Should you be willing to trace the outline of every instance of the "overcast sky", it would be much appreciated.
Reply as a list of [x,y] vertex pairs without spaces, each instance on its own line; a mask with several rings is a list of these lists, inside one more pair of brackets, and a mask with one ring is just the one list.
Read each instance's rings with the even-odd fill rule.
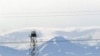
[[[100,0],[0,0],[0,31],[4,31],[8,30],[17,29],[28,27],[81,27],[85,26],[83,27],[92,26],[100,26]],[[71,15],[69,16],[49,16],[51,15]],[[83,15],[85,14],[94,14],[92,15]],[[93,15],[96,14],[98,15]],[[73,15],[75,16],[72,16]],[[37,17],[34,17],[35,16]]]

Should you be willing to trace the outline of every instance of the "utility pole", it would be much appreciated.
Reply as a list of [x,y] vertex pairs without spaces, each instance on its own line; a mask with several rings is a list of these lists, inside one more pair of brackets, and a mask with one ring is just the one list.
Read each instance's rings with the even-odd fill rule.
[[31,51],[30,55],[33,56],[37,56],[38,55],[37,50],[38,52],[37,47],[37,35],[36,31],[32,31],[30,37],[31,42],[30,47],[31,45]]

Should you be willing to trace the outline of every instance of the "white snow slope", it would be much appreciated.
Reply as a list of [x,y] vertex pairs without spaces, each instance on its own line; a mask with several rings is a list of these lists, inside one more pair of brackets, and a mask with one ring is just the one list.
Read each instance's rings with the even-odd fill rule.
[[[100,27],[73,27],[75,28],[71,27],[73,28],[32,28],[22,29],[15,31],[8,32],[4,34],[1,34],[0,38],[0,42],[27,42],[27,41],[29,42],[30,41],[30,37],[29,37],[32,31],[35,30],[37,31],[38,37],[38,45],[40,50],[39,50],[41,55],[39,56],[43,55],[41,56],[67,56],[65,55],[74,56],[79,56],[81,55],[86,56],[90,55],[91,56],[99,56],[100,54],[98,53],[100,48],[100,40],[95,40],[95,41],[92,39],[100,39]],[[26,56],[27,56],[29,52],[30,44],[31,43],[0,43],[0,56],[15,56],[17,55],[15,54],[20,54],[16,56]],[[90,40],[88,41],[69,41],[73,39],[74,40]],[[67,42],[61,42],[61,43],[57,41],[61,41],[59,40],[63,40]],[[49,41],[54,41],[50,43],[49,42]],[[72,48],[68,47],[71,46]],[[73,48],[74,46],[76,48]],[[69,50],[66,49],[68,48]],[[8,52],[7,54],[5,53]],[[42,42],[39,42],[40,41]],[[53,48],[55,49],[52,49]],[[73,50],[75,51],[72,51]],[[84,51],[81,51],[82,50]],[[52,53],[53,52],[55,53]],[[7,55],[8,54],[10,55]],[[97,54],[99,55],[96,55]]]

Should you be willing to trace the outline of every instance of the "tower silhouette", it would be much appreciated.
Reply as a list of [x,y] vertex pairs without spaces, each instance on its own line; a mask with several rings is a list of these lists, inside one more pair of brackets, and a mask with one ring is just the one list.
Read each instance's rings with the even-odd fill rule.
[[36,31],[32,31],[30,36],[31,44],[30,42],[31,50],[30,55],[33,56],[37,56],[38,55],[37,52],[37,35]]

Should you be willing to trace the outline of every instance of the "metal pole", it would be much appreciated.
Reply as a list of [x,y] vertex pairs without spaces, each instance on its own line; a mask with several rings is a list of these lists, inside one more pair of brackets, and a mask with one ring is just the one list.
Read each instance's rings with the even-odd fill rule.
[[32,31],[30,38],[31,42],[30,46],[31,44],[31,51],[30,55],[33,56],[37,56],[37,36],[36,31]]

